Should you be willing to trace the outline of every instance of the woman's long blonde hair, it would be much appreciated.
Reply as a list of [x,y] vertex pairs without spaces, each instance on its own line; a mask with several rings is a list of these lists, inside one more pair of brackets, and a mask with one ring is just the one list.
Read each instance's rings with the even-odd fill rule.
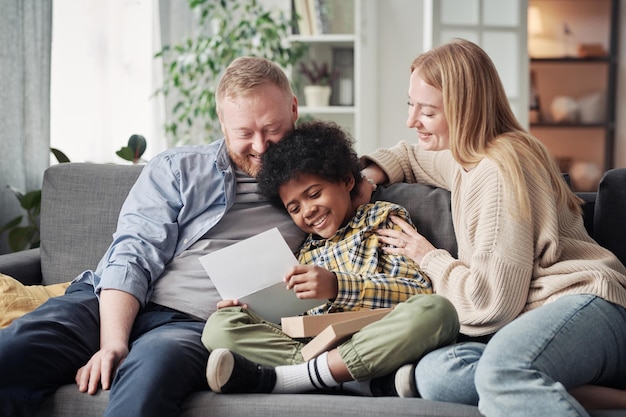
[[411,72],[417,69],[421,78],[427,83],[442,91],[444,112],[449,125],[450,149],[453,156],[460,164],[474,164],[487,157],[499,165],[507,186],[512,190],[523,218],[530,217],[530,205],[526,175],[532,176],[541,183],[541,176],[547,172],[559,206],[567,206],[570,210],[580,212],[581,201],[569,188],[563,179],[554,160],[544,145],[521,126],[513,114],[497,71],[489,56],[478,45],[466,40],[458,39],[419,55],[412,63]]

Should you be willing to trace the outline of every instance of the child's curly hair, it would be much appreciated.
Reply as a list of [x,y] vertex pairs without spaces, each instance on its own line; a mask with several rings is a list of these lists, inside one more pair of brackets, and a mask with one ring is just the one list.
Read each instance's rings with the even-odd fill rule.
[[331,182],[338,182],[353,176],[355,180],[355,185],[351,192],[352,197],[358,194],[362,178],[360,173],[357,154],[352,147],[354,140],[337,125],[333,122],[311,121],[299,125],[276,144],[271,145],[262,156],[262,168],[258,176],[259,191],[275,206],[284,207],[279,195],[279,188],[286,183],[302,174],[310,174],[317,175]]

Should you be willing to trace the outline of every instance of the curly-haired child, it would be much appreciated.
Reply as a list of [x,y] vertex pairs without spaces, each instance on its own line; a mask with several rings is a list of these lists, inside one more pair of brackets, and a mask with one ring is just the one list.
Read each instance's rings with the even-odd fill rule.
[[265,152],[258,179],[260,191],[274,204],[285,208],[297,225],[309,234],[298,254],[299,265],[294,267],[284,279],[286,286],[296,292],[299,298],[328,299],[327,303],[310,310],[305,314],[320,314],[367,309],[394,307],[392,311],[380,320],[364,327],[349,340],[309,361],[303,359],[301,350],[308,340],[294,339],[283,333],[278,325],[265,321],[235,300],[222,300],[205,326],[202,340],[211,353],[207,367],[207,379],[213,391],[225,393],[245,392],[292,393],[342,386],[345,390],[368,395],[389,395],[412,396],[416,394],[413,373],[416,361],[427,352],[455,341],[459,328],[456,312],[447,299],[433,294],[430,282],[416,263],[406,257],[387,253],[381,250],[375,229],[394,227],[391,218],[395,216],[411,222],[404,207],[388,202],[375,202],[354,207],[353,200],[357,195],[361,178],[356,152],[352,149],[352,139],[334,123],[314,121],[302,124]]

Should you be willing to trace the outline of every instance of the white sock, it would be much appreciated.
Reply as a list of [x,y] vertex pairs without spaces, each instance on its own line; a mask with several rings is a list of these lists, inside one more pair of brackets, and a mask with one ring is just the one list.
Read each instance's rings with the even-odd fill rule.
[[334,387],[340,385],[333,378],[328,365],[326,352],[319,356],[304,363],[296,365],[279,366],[275,368],[277,380],[272,393],[297,393],[330,387]]

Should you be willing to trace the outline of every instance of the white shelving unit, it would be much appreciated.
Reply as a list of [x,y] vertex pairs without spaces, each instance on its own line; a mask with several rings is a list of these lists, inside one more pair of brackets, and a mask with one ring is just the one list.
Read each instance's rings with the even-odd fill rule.
[[[338,50],[352,51],[352,68],[341,76],[352,78],[352,105],[338,105],[336,87],[330,105],[326,107],[307,107],[302,88],[307,84],[306,80],[299,72],[297,64],[291,71],[300,105],[299,110],[301,119],[312,118],[334,121],[348,131],[356,141],[356,149],[358,153],[370,152],[378,146],[377,133],[376,92],[371,86],[375,85],[376,75],[376,37],[375,0],[321,0],[328,9],[328,32],[315,35],[303,35],[295,34],[290,37],[290,42],[298,42],[308,45],[308,50],[302,60],[306,62],[314,60],[320,63],[326,62],[332,69],[337,63],[333,61]],[[363,95],[368,85],[366,100]]]

